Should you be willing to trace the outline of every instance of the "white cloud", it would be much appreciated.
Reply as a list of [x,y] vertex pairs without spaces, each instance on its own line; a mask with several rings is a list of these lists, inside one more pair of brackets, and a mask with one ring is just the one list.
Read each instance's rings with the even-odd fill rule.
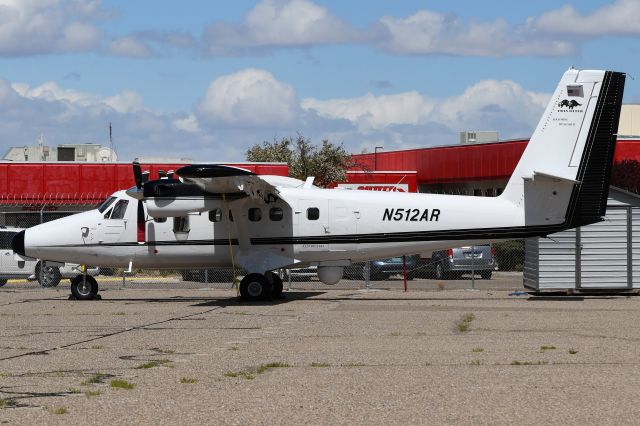
[[184,131],[190,133],[196,133],[200,131],[197,119],[194,114],[190,114],[185,117],[175,119],[173,123],[176,129]]
[[454,15],[447,15],[425,10],[400,19],[389,16],[382,17],[378,23],[387,31],[387,36],[380,41],[380,47],[392,53],[417,55],[440,54],[482,56],[531,55],[550,56],[559,56],[571,53],[574,49],[572,43],[532,35],[520,28],[513,28],[505,21],[499,18],[491,22],[462,21]]
[[107,52],[112,55],[117,56],[136,58],[146,58],[154,56],[154,54],[150,47],[140,40],[132,36],[128,36],[115,39],[110,42],[107,48]]
[[118,94],[107,98],[104,101],[105,104],[111,107],[116,111],[121,113],[125,113],[137,111],[142,109],[143,100],[141,96],[137,93],[130,90],[126,90]]
[[100,2],[93,0],[0,0],[0,55],[9,56],[22,56],[51,53],[81,52],[90,51],[99,45],[101,37],[101,32],[92,22],[96,17],[99,11]]
[[453,134],[466,129],[498,129],[504,136],[526,136],[534,127],[547,104],[550,95],[527,91],[512,81],[485,80],[468,87],[462,94],[443,99],[429,99],[416,92],[410,92],[377,97],[370,94],[363,97],[325,100],[310,98],[302,100],[302,107],[306,110],[313,110],[323,117],[335,119],[346,119],[353,123],[361,133],[368,133],[387,130],[398,131],[410,131],[411,126],[427,126],[440,132],[446,129]]
[[312,98],[307,98],[302,101],[302,107],[306,110],[314,110],[322,117],[335,119],[342,118],[353,122],[362,131],[367,131],[384,128],[392,124],[417,124],[427,117],[433,107],[433,103],[415,91],[397,94],[381,96],[375,96],[371,94],[362,97],[343,99],[320,100]]
[[217,78],[209,85],[204,97],[197,107],[198,116],[202,122],[209,123],[213,125],[225,125],[245,127],[260,127],[273,128],[292,122],[299,108],[294,89],[290,86],[276,80],[272,74],[267,71],[258,69],[247,69],[235,73]]
[[584,36],[615,35],[635,35],[640,34],[640,3],[636,0],[617,0],[610,4],[605,5],[588,15],[580,14],[572,5],[566,5],[558,9],[544,13],[539,17],[530,19],[528,23],[532,29],[542,32],[558,34],[566,34]]
[[331,14],[327,9],[308,0],[262,0],[252,9],[241,24],[215,23],[206,28],[204,38],[205,50],[212,54],[228,54],[233,55],[277,47],[307,47],[317,45],[342,43],[356,40],[359,36],[359,32],[341,19]]

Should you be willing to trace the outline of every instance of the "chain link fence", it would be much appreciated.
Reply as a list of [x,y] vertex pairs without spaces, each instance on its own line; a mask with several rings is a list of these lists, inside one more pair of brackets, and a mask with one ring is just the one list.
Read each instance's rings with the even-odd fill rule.
[[[343,280],[333,286],[328,286],[318,280],[316,267],[277,271],[283,280],[285,289],[299,290],[308,289],[401,289],[405,287],[413,289],[500,288],[522,289],[522,270],[524,262],[524,240],[514,240],[485,245],[447,249],[428,254],[398,257],[355,263],[344,268]],[[10,203],[0,204],[0,280],[1,289],[34,289],[44,287],[56,288],[69,286],[70,280],[82,272],[78,264],[48,264],[39,260],[20,262],[14,258],[10,245],[12,236],[19,230],[93,208],[98,203],[92,200],[81,203]],[[234,271],[232,267],[201,269],[167,270],[135,269],[129,272],[121,268],[91,267],[86,272],[95,277],[101,289],[134,288],[174,289],[185,288],[199,288],[232,289],[235,276],[238,282],[246,272],[240,269]]]

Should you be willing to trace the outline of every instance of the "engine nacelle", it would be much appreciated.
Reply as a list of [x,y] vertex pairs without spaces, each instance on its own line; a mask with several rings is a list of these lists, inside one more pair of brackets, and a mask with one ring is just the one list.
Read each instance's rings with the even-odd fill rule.
[[330,285],[334,285],[342,279],[343,275],[343,266],[318,266],[317,273],[319,280],[325,284]]

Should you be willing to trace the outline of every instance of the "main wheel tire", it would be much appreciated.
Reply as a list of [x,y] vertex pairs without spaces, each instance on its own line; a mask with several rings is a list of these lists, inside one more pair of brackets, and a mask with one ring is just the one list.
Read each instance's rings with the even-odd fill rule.
[[283,281],[277,273],[273,272],[267,272],[267,277],[270,282],[272,287],[271,290],[271,297],[275,299],[282,298],[283,288]]
[[42,269],[42,261],[39,261],[36,265],[35,269],[35,273],[36,279],[42,287],[54,287],[59,284],[61,279],[61,275],[58,267],[54,266],[46,266]]
[[243,300],[256,301],[265,299],[271,296],[271,285],[268,280],[264,275],[257,273],[250,273],[241,280],[240,287],[240,293]]
[[5,279],[0,279],[0,287],[4,286],[7,282],[9,280]]
[[74,297],[79,300],[91,300],[95,298],[97,294],[99,289],[98,284],[94,277],[86,274],[86,279],[82,274],[77,276],[72,280],[71,287],[71,291]]
[[482,279],[491,279],[492,273],[492,271],[490,270],[488,271],[482,271],[480,274]]

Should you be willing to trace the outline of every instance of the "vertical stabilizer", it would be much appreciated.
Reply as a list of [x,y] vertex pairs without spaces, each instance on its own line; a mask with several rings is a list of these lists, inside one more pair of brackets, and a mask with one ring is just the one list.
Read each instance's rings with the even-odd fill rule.
[[523,155],[506,187],[502,197],[524,208],[526,225],[560,225],[564,228],[579,226],[599,221],[605,212],[625,78],[623,73],[607,71],[580,71],[571,69],[564,74],[551,99]]

